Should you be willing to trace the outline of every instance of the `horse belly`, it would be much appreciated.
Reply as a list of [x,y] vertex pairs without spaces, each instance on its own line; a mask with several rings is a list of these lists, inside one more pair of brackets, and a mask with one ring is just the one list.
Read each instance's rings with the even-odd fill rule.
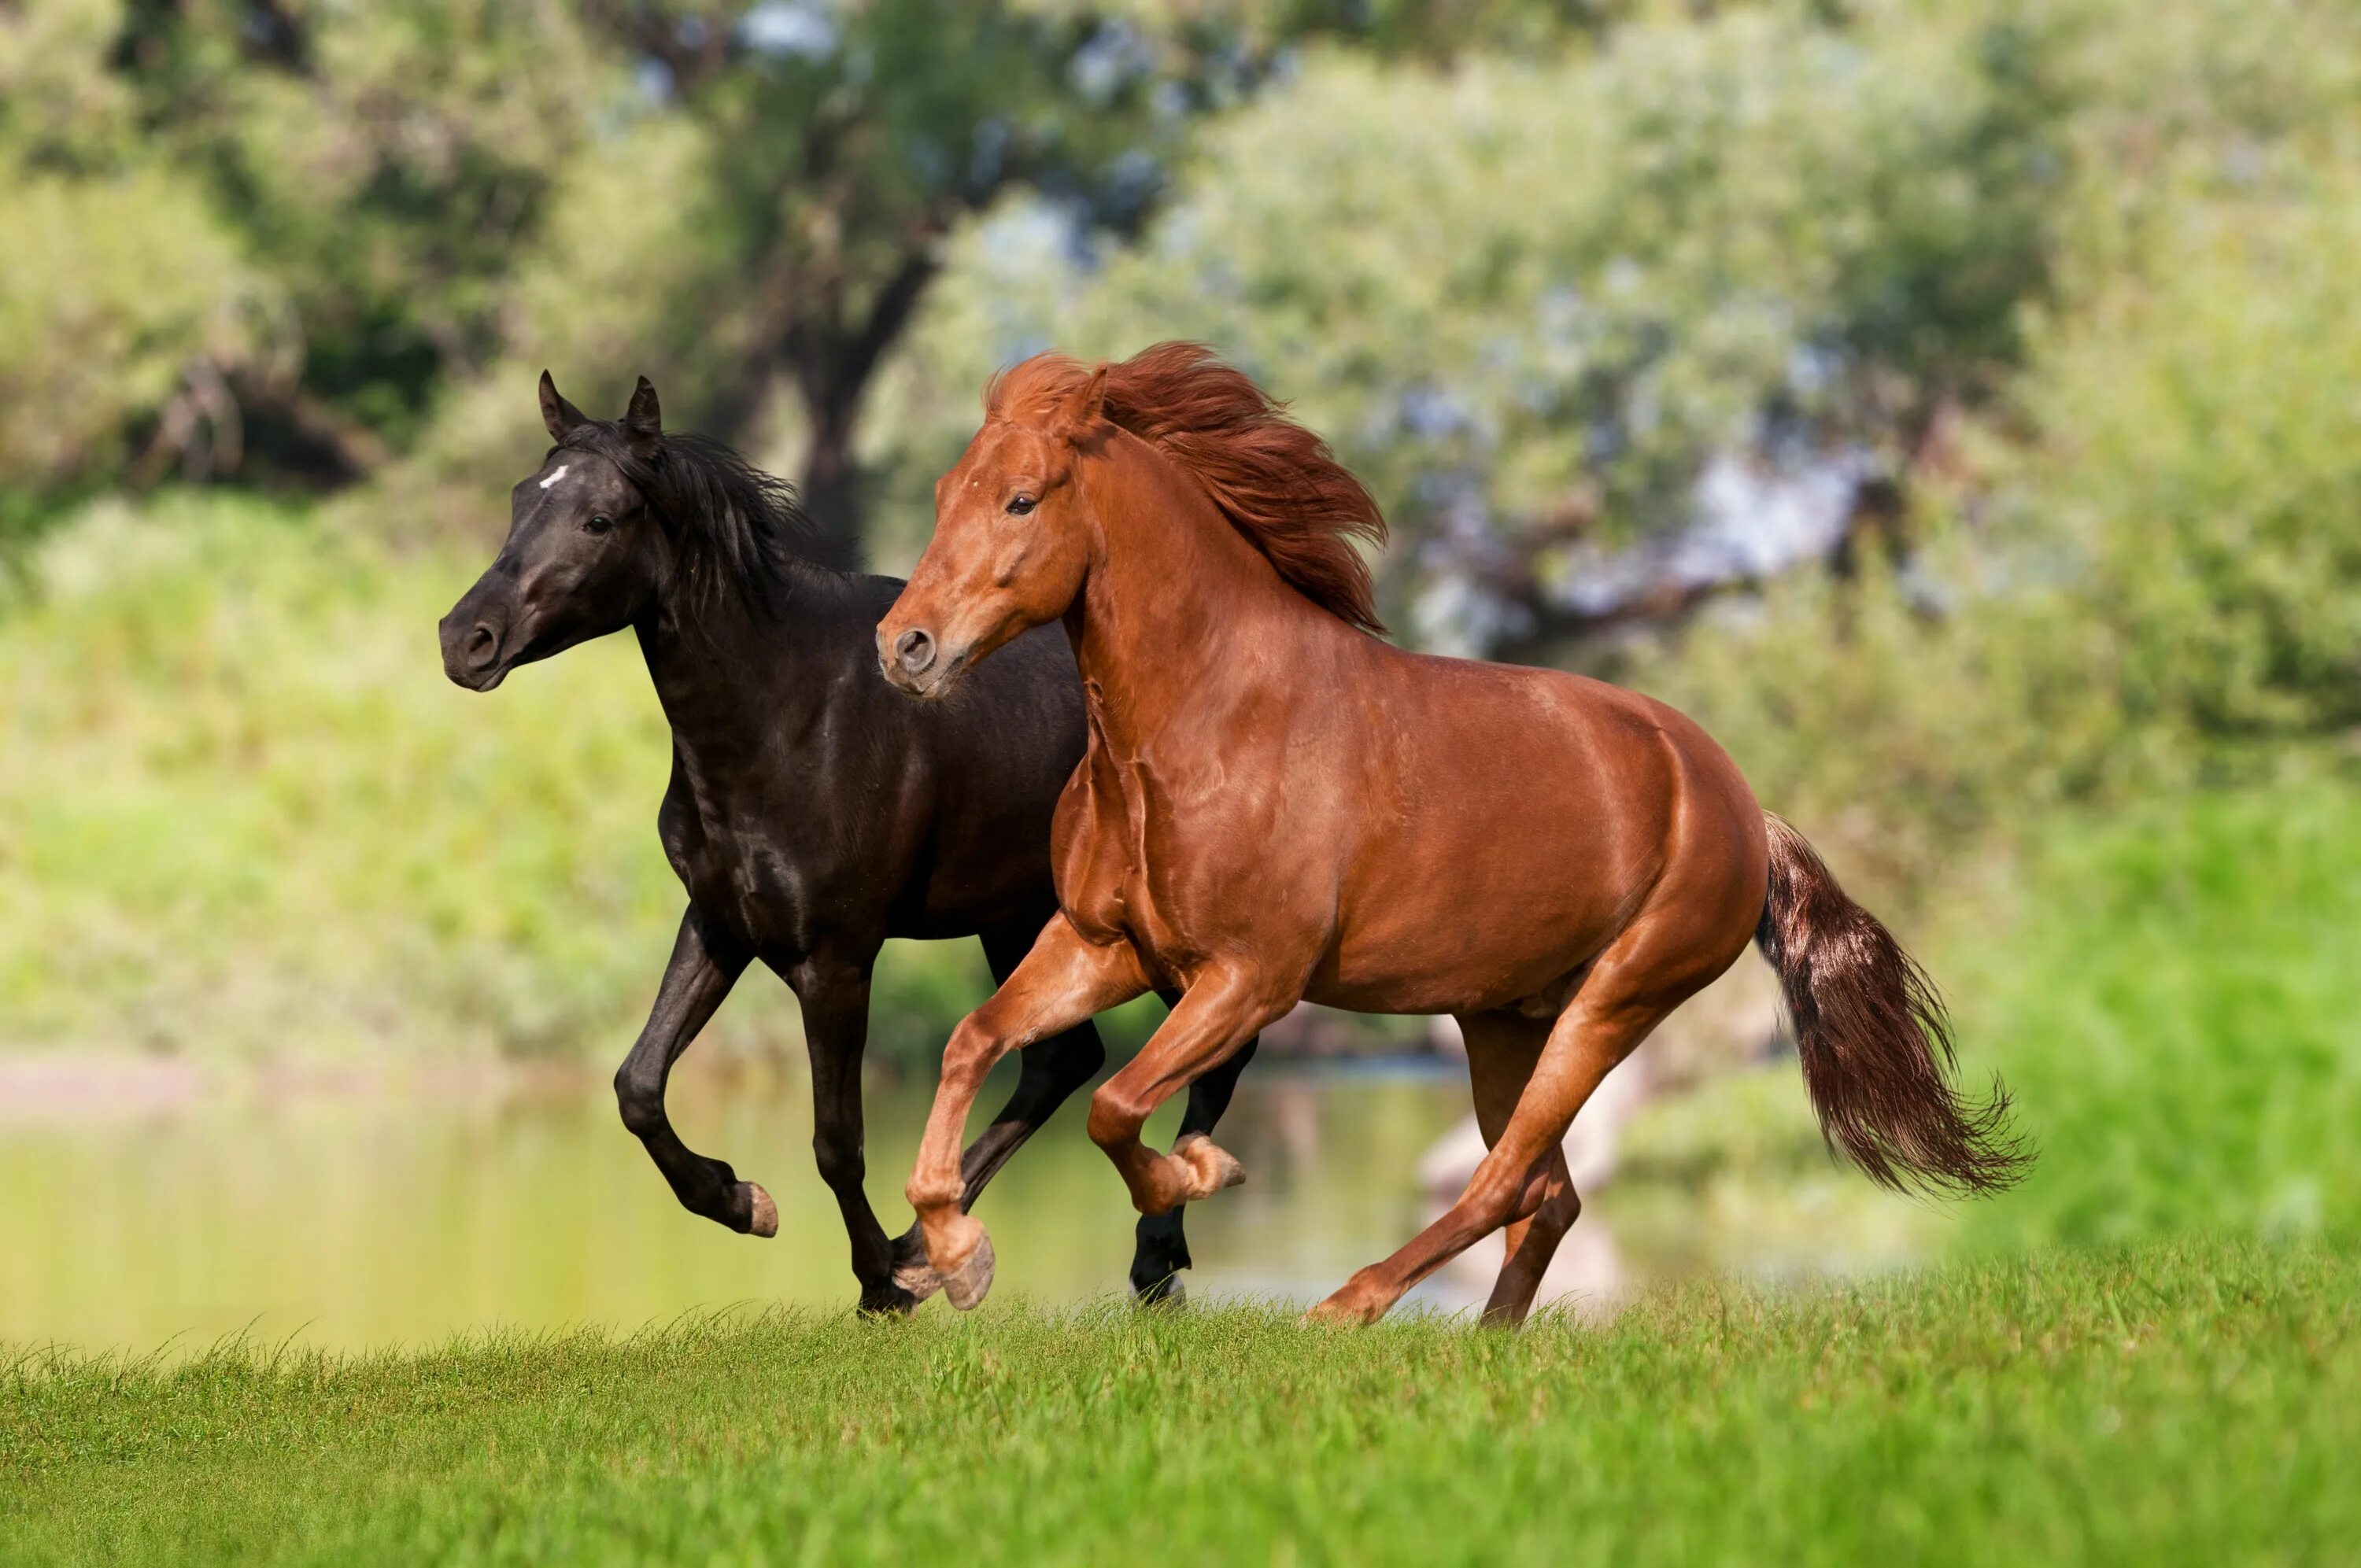
[[1488,681],[1469,681],[1394,751],[1390,811],[1373,817],[1347,878],[1332,958],[1316,980],[1319,990],[1358,1010],[1415,1013],[1494,1009],[1558,993],[1631,919],[1661,871],[1670,840],[1677,770],[1654,727],[1624,714],[1572,714],[1547,672],[1521,672],[1503,681],[1494,666]]
[[1647,883],[1595,857],[1538,850],[1528,857],[1485,851],[1455,861],[1429,852],[1404,854],[1397,867],[1361,867],[1329,959],[1314,978],[1312,1000],[1356,1010],[1420,1014],[1493,1009],[1559,989],[1566,977],[1586,966],[1620,929]]

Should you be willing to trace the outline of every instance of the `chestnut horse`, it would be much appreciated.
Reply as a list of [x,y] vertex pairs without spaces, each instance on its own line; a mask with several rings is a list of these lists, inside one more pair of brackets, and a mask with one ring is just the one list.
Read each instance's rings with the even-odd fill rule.
[[1043,355],[994,380],[983,426],[937,489],[937,532],[876,636],[887,678],[930,699],[1027,629],[1062,617],[1084,682],[1090,733],[1052,825],[1059,913],[996,993],[954,1032],[908,1195],[954,1304],[972,1305],[991,1280],[989,1237],[961,1207],[960,1137],[972,1102],[994,1060],[1150,988],[1179,986],[1184,997],[1140,1055],[1096,1091],[1088,1124],[1144,1214],[1159,1214],[1241,1179],[1238,1163],[1200,1134],[1159,1155],[1138,1138],[1149,1113],[1305,998],[1350,1010],[1456,1015],[1465,1031],[1476,1109],[1489,1151],[1457,1202],[1397,1254],[1359,1272],[1314,1310],[1321,1316],[1373,1321],[1445,1261],[1505,1225],[1508,1254],[1485,1316],[1520,1321],[1578,1206],[1560,1148],[1572,1118],[1599,1083],[1668,1014],[1758,941],[1782,981],[1808,1090],[1828,1136],[1877,1182],[1984,1193],[2013,1180],[2026,1157],[2006,1134],[2004,1091],[1978,1106],[1953,1090],[1947,1025],[1932,987],[1884,927],[1845,894],[1800,834],[1761,809],[1732,761],[1695,723],[1661,703],[1576,674],[1409,653],[1380,639],[1367,570],[1351,540],[1384,538],[1378,507],[1319,440],[1206,348],[1174,343],[1096,369]]

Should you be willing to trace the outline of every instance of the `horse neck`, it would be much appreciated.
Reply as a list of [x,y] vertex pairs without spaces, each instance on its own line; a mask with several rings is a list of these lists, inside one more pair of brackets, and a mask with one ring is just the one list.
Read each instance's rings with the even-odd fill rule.
[[1087,579],[1066,620],[1081,672],[1091,693],[1093,721],[1120,753],[1135,754],[1182,715],[1224,702],[1254,677],[1238,652],[1250,641],[1265,668],[1274,649],[1341,625],[1284,582],[1268,558],[1237,531],[1194,480],[1139,438],[1119,430],[1101,453],[1085,461],[1084,473],[1100,532]]
[[654,607],[634,625],[648,670],[681,759],[702,797],[737,767],[762,754],[778,736],[800,733],[815,718],[834,687],[833,664],[841,662],[841,638],[834,636],[838,596],[799,573],[787,584],[783,611],[767,615],[734,587],[690,598],[675,579],[659,591]]

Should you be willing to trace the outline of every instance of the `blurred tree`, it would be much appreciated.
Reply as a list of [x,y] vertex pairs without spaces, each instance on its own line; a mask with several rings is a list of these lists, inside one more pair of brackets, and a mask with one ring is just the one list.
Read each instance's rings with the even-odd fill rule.
[[22,495],[173,471],[335,484],[423,444],[425,472],[502,484],[535,422],[528,386],[544,362],[576,386],[657,375],[677,418],[750,446],[794,444],[829,555],[851,557],[870,491],[908,500],[914,521],[994,365],[1049,344],[1114,354],[1179,334],[1206,336],[1292,396],[1378,487],[1402,532],[1387,587],[1404,627],[1436,645],[1550,656],[1832,551],[1840,563],[1905,530],[1912,494],[2015,372],[2090,185],[2145,202],[2158,149],[2201,145],[2234,159],[2334,116],[2349,9],[2317,1],[1766,0],[1712,7],[1666,0],[48,0],[0,12],[0,222],[38,237],[0,284],[9,486]]
[[1346,38],[1382,52],[1429,56],[1603,27],[1624,7],[1609,0],[1393,0],[1372,5],[1285,0],[1220,4],[980,4],[973,0],[871,0],[852,5],[807,0],[587,0],[588,23],[640,60],[642,82],[663,114],[693,125],[701,149],[681,239],[704,254],[674,291],[664,326],[693,417],[741,445],[758,439],[779,388],[792,391],[800,418],[802,488],[824,558],[851,563],[865,536],[862,420],[875,378],[946,262],[946,242],[965,221],[1013,192],[1054,210],[1069,247],[1081,250],[1093,235],[1134,237],[1167,189],[1170,170],[1198,120],[1243,103],[1305,37]]
[[[859,419],[875,373],[942,266],[941,242],[966,217],[1017,188],[1056,206],[1077,233],[1135,233],[1166,184],[1166,168],[1198,117],[1242,100],[1299,34],[1356,28],[1389,50],[1436,48],[1449,12],[1491,38],[1520,37],[1591,16],[1587,3],[1396,1],[1362,16],[1317,5],[980,4],[963,0],[581,0],[574,5],[422,0],[358,8],[280,0],[133,0],[114,55],[152,140],[190,170],[286,302],[301,344],[298,375],[230,380],[252,450],[315,480],[363,472],[440,418],[439,396],[504,358],[562,354],[591,316],[606,340],[667,373],[683,413],[742,445],[781,422],[773,403],[786,389],[803,444],[802,479],[826,557],[851,561],[861,539]],[[589,302],[550,279],[601,275],[615,296]],[[608,211],[609,226],[595,235],[558,209],[576,200]],[[634,187],[643,199],[624,210],[612,198]]]
[[1523,62],[1475,59],[1444,72],[1327,52],[1289,86],[1207,132],[1185,189],[1134,252],[1075,265],[1009,228],[977,237],[929,330],[924,376],[970,385],[982,367],[1050,337],[1089,354],[1124,354],[1161,336],[1202,336],[1267,378],[1376,483],[1401,537],[1389,560],[1392,597],[1430,644],[1530,658],[1837,549],[1861,521],[1897,521],[1912,470],[1939,453],[1957,409],[1983,401],[2019,357],[2023,315],[2048,287],[2050,212],[2069,170],[2061,143],[2070,99],[2056,78],[2062,24],[2031,25],[2006,4],[1961,8],[1892,3],[1828,20],[1808,6],[1732,7],[1706,20],[1631,21],[1592,47]]
[[134,462],[158,467],[190,454],[202,472],[214,453],[237,451],[239,422],[219,386],[222,370],[270,360],[272,294],[203,200],[155,158],[140,136],[136,106],[106,66],[116,18],[104,0],[54,0],[41,6],[0,11],[0,233],[7,236],[7,264],[0,269],[0,534],[54,499],[115,478]]
[[550,184],[588,142],[600,113],[620,111],[631,93],[628,71],[598,49],[565,6],[483,0],[412,0],[373,5],[317,5],[302,0],[133,0],[122,8],[113,62],[133,96],[148,144],[190,176],[284,304],[294,358],[286,374],[231,373],[227,388],[244,414],[249,455],[311,484],[364,474],[414,435],[445,378],[468,372],[497,341],[503,280],[539,226]]
[[1840,597],[1824,574],[1798,573],[1737,614],[1708,616],[1632,649],[1624,674],[1693,713],[1733,752],[1766,802],[1807,822],[1877,886],[1926,890],[1957,875],[1963,849],[2068,801],[2109,800],[2325,765],[2350,773],[2361,710],[2361,313],[2347,262],[2361,231],[2361,11],[2305,0],[2224,3],[2141,13],[2142,27],[2083,32],[2064,62],[2087,106],[2070,124],[2073,173],[2052,207],[2057,250],[2051,303],[2028,325],[2026,364],[1993,418],[1965,430],[1955,472],[1921,488],[1922,547],[1904,572],[1872,560]]
[[803,490],[826,558],[849,564],[861,540],[858,422],[874,374],[942,266],[941,243],[961,218],[1018,186],[1059,203],[1081,227],[1131,232],[1164,185],[1164,163],[1194,116],[1238,98],[1262,70],[1246,31],[1217,20],[1109,16],[1070,5],[999,5],[960,0],[871,0],[866,5],[653,3],[593,0],[583,8],[587,25],[637,60],[653,114],[686,120],[696,133],[690,227],[671,239],[697,252],[662,323],[691,382],[685,406],[709,431],[743,444],[761,429],[776,389],[791,389],[803,420]]

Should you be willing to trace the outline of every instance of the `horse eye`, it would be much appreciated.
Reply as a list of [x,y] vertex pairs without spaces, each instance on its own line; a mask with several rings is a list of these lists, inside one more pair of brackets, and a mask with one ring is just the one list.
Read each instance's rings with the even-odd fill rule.
[[608,514],[595,514],[588,521],[587,527],[592,533],[603,533],[613,528],[613,520]]
[[1028,495],[1020,494],[1007,502],[1005,509],[1006,512],[1012,515],[1022,516],[1031,514],[1038,504],[1037,499]]

